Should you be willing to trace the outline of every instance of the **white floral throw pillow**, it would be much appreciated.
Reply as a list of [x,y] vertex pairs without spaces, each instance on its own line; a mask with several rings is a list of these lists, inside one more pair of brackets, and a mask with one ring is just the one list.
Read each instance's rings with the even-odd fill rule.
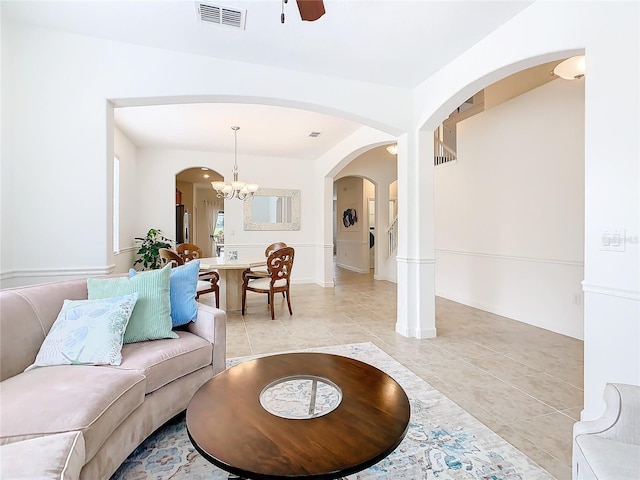
[[38,367],[56,365],[120,365],[122,360],[121,352],[125,330],[138,297],[137,292],[126,296],[92,300],[65,300],[62,308],[39,350],[34,364],[28,367],[25,371]]

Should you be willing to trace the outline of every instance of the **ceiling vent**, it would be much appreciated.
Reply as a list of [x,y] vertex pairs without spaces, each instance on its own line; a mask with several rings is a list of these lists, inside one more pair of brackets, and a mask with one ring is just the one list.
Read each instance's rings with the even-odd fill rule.
[[321,133],[322,132],[313,131],[309,133],[309,137],[315,138],[319,136]]
[[202,21],[223,25],[235,28],[245,29],[246,15],[246,10],[224,6],[217,5],[200,2],[196,2],[196,6],[198,18]]

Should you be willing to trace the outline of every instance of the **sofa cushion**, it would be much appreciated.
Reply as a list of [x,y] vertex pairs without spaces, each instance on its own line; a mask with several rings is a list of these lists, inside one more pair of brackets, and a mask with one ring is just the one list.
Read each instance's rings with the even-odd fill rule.
[[[270,285],[271,279],[270,277],[265,277],[261,278],[255,279],[249,281],[249,286],[253,288],[268,290],[270,289]],[[286,286],[287,280],[285,279],[279,279],[274,282],[274,287],[281,287]]]
[[15,288],[0,291],[1,318],[0,329],[0,381],[23,372],[25,368],[32,364],[45,337],[59,313],[65,299],[87,299],[87,293],[86,280],[75,280],[70,281]]
[[138,292],[138,300],[126,329],[123,343],[129,343],[166,338],[178,338],[172,331],[172,322],[170,314],[170,280],[171,266],[167,265],[163,269],[146,271],[132,277],[102,278],[87,278],[88,298],[95,299],[121,296]]
[[605,438],[595,435],[578,435],[575,440],[581,455],[586,461],[579,464],[584,468],[588,465],[590,472],[579,472],[578,478],[584,478],[626,480],[637,480],[640,469],[640,445],[631,444]]
[[86,461],[90,460],[103,443],[120,423],[136,408],[144,402],[145,378],[136,372],[99,366],[66,365],[37,368],[3,381],[0,390],[0,422],[2,426],[0,443],[5,444],[56,433],[75,431],[82,431],[85,442]]
[[[178,267],[171,268],[170,281],[170,308],[173,327],[181,326],[194,320],[197,314],[198,305],[195,299],[197,287],[199,284],[198,280],[200,260],[194,260]],[[140,273],[133,269],[129,269],[129,277],[132,277]]]
[[85,462],[85,449],[84,440],[81,432],[65,432],[4,445],[0,447],[0,456],[3,460],[0,464],[0,478],[19,480],[74,480],[78,479]]
[[42,366],[80,364],[103,365],[108,364],[117,365],[121,364],[121,352],[125,329],[135,305],[138,294],[134,293],[126,296],[94,300],[65,300],[62,308],[56,320],[41,346],[35,361],[27,370]]
[[124,345],[122,350],[123,360],[120,366],[115,368],[132,370],[146,376],[146,393],[150,393],[175,380],[210,364],[212,356],[212,345],[207,340],[188,332],[178,330],[179,340],[158,340],[151,342],[142,342]]

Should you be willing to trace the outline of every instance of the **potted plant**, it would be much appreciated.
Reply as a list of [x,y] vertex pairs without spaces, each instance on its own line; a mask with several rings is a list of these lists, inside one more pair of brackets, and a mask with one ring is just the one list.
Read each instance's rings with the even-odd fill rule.
[[161,263],[159,253],[159,248],[171,248],[173,241],[163,236],[160,229],[150,229],[147,233],[146,237],[136,237],[135,240],[141,241],[141,244],[137,254],[141,256],[133,263],[134,268],[138,264],[142,264],[142,269],[157,269],[161,267]]

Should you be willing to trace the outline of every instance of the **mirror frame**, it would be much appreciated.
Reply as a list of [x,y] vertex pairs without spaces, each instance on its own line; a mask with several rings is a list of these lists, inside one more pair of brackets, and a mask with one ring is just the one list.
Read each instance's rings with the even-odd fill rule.
[[248,198],[244,202],[243,216],[244,222],[244,231],[291,231],[300,230],[300,190],[260,188],[256,191],[255,196],[266,196],[287,197],[291,199],[292,203],[292,221],[287,223],[255,222],[252,217],[253,197]]

